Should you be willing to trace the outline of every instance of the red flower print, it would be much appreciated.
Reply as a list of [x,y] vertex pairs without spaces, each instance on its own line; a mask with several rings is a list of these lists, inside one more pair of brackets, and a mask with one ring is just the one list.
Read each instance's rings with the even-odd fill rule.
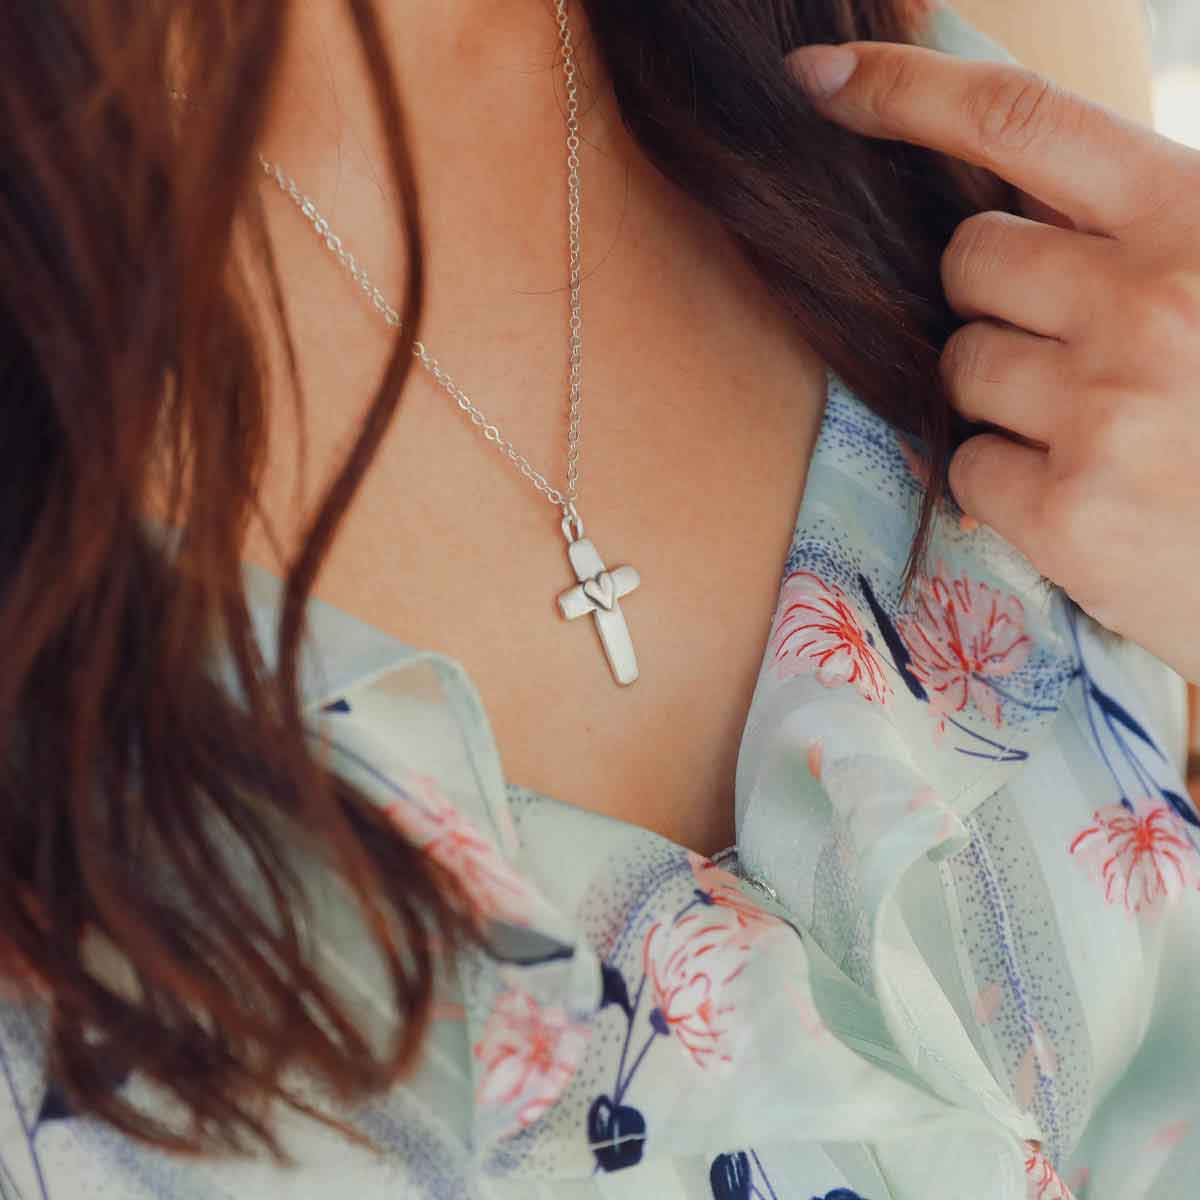
[[483,1067],[477,1086],[476,1102],[514,1111],[514,1132],[536,1121],[561,1095],[581,1062],[588,1041],[589,1026],[571,1021],[559,1006],[540,1007],[531,994],[515,986],[499,994],[472,1052]]
[[405,836],[459,880],[477,919],[495,919],[518,925],[528,925],[534,901],[532,890],[494,845],[441,792],[434,780],[414,774],[403,781],[409,798],[389,804],[386,811]]
[[811,672],[821,684],[831,688],[852,683],[867,700],[884,704],[891,693],[880,659],[872,647],[853,607],[842,590],[807,571],[796,571],[789,575],[783,585],[770,639],[775,662],[783,679]]
[[963,710],[970,700],[995,726],[1001,725],[1000,697],[988,680],[1012,673],[1025,664],[1033,646],[1024,628],[1024,611],[1019,599],[966,576],[947,580],[941,567],[935,577],[923,579],[913,614],[897,620],[897,627],[911,655],[913,673],[929,690],[932,710],[944,717]]
[[705,894],[707,903],[728,910],[734,914],[741,929],[755,928],[780,923],[777,918],[752,901],[742,890],[737,877],[701,855],[689,851],[688,855],[697,890]]
[[1182,822],[1168,805],[1142,799],[1129,808],[1122,804],[1103,807],[1093,814],[1093,824],[1079,833],[1071,843],[1070,851],[1099,875],[1108,903],[1122,903],[1131,913],[1154,912],[1171,903],[1188,888],[1200,888],[1197,858]]
[[1027,1200],[1075,1200],[1071,1192],[1056,1171],[1038,1144],[1034,1142],[1028,1142],[1025,1169],[1027,1177]]
[[823,745],[820,739],[813,739],[809,744],[807,755],[807,763],[810,773],[814,779],[821,779],[823,759]]
[[747,920],[749,906],[712,903],[688,912],[670,925],[659,921],[649,930],[643,944],[643,969],[652,989],[654,1003],[669,1032],[673,1033],[699,1066],[733,1062],[729,1041],[736,1009],[730,986],[743,970],[755,938],[778,921]]

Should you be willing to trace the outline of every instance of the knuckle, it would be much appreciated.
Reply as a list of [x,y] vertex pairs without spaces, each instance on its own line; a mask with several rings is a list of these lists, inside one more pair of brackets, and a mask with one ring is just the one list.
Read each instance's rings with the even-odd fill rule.
[[943,381],[956,402],[956,406],[969,418],[984,415],[974,412],[971,400],[974,386],[981,383],[1003,388],[1017,381],[1021,375],[1022,365],[1004,334],[989,322],[977,321],[961,327],[949,338],[943,351],[940,365]]
[[947,341],[941,359],[942,380],[953,390],[959,385],[975,380],[988,377],[990,355],[980,328],[975,325],[967,325],[956,330]]
[[967,438],[956,450],[951,459],[949,476],[952,491],[966,511],[972,512],[980,507],[980,502],[998,493],[999,476],[1003,471],[1003,458],[996,454],[997,444],[1003,440],[997,434],[979,433]]
[[1096,414],[1084,436],[1081,448],[1094,462],[1107,462],[1115,458],[1119,459],[1130,444],[1130,423],[1127,418],[1112,413]]
[[964,511],[973,515],[977,505],[978,496],[982,490],[979,485],[979,469],[981,461],[981,448],[978,444],[980,439],[976,437],[967,440],[954,453],[949,463],[948,480],[951,492],[956,501]]
[[1200,283],[1194,275],[1179,270],[1156,277],[1152,282],[1134,286],[1129,312],[1132,323],[1132,337],[1141,350],[1174,356],[1190,352],[1200,338]]
[[1004,69],[987,78],[968,98],[968,120],[984,148],[1022,151],[1043,140],[1049,135],[1062,130],[1069,107],[1061,90],[1047,78],[1030,72]]
[[1151,462],[1155,446],[1156,421],[1144,405],[1129,403],[1121,389],[1093,389],[1089,394],[1092,417],[1089,428],[1081,435],[1079,449],[1081,458],[1092,464],[1092,469],[1109,471],[1132,458]]
[[1072,567],[1087,550],[1095,524],[1096,498],[1089,483],[1081,475],[1069,475],[1059,480],[1043,497],[1038,518],[1047,552],[1061,572],[1072,574]]
[[982,450],[981,439],[977,437],[972,437],[963,442],[955,451],[951,459],[951,471],[952,481],[958,484],[964,484],[974,476],[978,467]]
[[1157,240],[1162,247],[1177,247],[1181,239],[1193,244],[1200,233],[1200,212],[1194,204],[1180,203],[1180,196],[1195,196],[1200,189],[1200,154],[1188,147],[1160,135],[1153,146],[1147,148],[1142,159],[1130,167],[1132,177],[1140,176],[1141,183],[1128,198],[1126,218],[1112,224],[1107,232],[1119,238],[1136,225],[1138,237],[1150,245]]
[[1010,224],[1006,214],[989,211],[971,215],[957,226],[942,257],[943,284],[948,292],[953,293],[962,285],[969,286],[988,277],[1001,267],[1011,262],[1013,252],[1010,237]]
[[1179,200],[1180,195],[1195,196],[1200,193],[1200,153],[1179,143],[1168,142],[1164,159],[1165,165],[1164,178],[1170,178],[1174,186],[1147,189],[1154,204],[1153,216],[1169,213],[1186,238],[1194,245],[1200,236],[1200,208],[1193,204],[1180,205]]
[[878,60],[876,84],[867,100],[870,115],[886,130],[896,127],[908,97],[916,90],[918,84],[917,67],[909,55],[884,53]]
[[[1101,277],[1084,278],[1081,272],[1073,276],[1075,282],[1064,302],[1062,317],[1069,338],[1062,357],[1070,366],[1070,375],[1080,378],[1089,377],[1103,357],[1094,350],[1097,337],[1107,340],[1116,340],[1110,332],[1123,330],[1124,321],[1118,271],[1114,270]],[[1064,271],[1064,277],[1073,277]]]

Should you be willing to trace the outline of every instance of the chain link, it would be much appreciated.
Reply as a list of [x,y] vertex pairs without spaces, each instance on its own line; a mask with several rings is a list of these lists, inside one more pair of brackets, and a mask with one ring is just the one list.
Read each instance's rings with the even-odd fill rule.
[[[578,494],[582,389],[581,240],[581,195],[576,68],[566,9],[566,0],[556,0],[561,52],[566,86],[566,120],[569,284],[570,317],[568,330],[569,400],[565,491],[554,487],[502,433],[451,378],[421,341],[413,341],[413,354],[486,438],[553,504],[563,510],[564,519],[577,518],[573,503]],[[366,271],[331,228],[312,201],[279,165],[257,154],[262,169],[296,205],[325,244],[389,325],[398,328],[401,324],[400,316],[370,279]]]

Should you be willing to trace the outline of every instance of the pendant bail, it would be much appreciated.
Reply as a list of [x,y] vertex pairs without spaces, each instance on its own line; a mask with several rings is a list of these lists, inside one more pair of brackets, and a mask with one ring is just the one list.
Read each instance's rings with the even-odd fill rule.
[[561,522],[561,529],[568,544],[583,538],[584,534],[584,526],[582,520],[577,511],[573,500],[568,500],[563,503],[562,507],[564,515]]

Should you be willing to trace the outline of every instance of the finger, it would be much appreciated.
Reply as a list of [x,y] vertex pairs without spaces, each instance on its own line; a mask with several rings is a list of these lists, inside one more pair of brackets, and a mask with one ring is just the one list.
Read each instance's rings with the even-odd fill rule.
[[[969,59],[916,46],[853,41],[837,47],[811,46],[792,51],[787,60],[812,100],[826,116],[866,136],[903,140],[940,151],[991,171],[1067,216],[1082,231],[1129,235],[1169,209],[1169,196],[1182,186],[1176,170],[1181,157],[1168,140],[1098,104],[1058,88],[1046,78],[1018,66]],[[824,96],[819,81],[823,58],[829,63],[846,51],[857,60],[846,83]]]
[[1037,517],[1048,482],[1048,456],[1044,451],[1024,446],[997,434],[982,434],[965,441],[951,459],[949,481],[956,500],[965,512],[988,526],[1019,549],[1031,547],[1035,541]]
[[982,320],[962,327],[949,338],[941,358],[941,373],[953,407],[971,422],[988,422],[1032,441],[1049,445],[1054,441],[1064,410],[1065,348],[1060,342]]
[[1097,298],[1117,286],[1117,262],[1122,250],[1114,240],[1052,227],[1009,213],[990,211],[970,216],[958,226],[942,258],[942,281],[949,304],[967,320],[989,316],[1049,337],[1066,339],[1090,329]]
[[1070,218],[1037,198],[1024,192],[1018,191],[1018,204],[1021,214],[1030,219],[1045,224],[1065,229],[1075,229],[1074,224]]

